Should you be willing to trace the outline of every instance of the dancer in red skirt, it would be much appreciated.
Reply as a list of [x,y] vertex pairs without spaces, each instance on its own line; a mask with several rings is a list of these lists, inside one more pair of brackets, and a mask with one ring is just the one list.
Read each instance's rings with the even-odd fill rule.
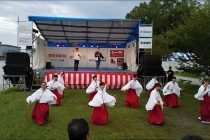
[[[62,71],[58,76],[58,82],[60,82],[64,87],[65,85],[63,84],[65,84],[63,79],[64,71]],[[61,100],[64,96],[64,90],[62,95],[61,96]]]
[[96,94],[99,89],[99,84],[101,83],[97,80],[97,76],[93,76],[93,79],[91,83],[87,89],[86,88],[86,93],[89,94],[89,101],[87,102],[90,102]]
[[137,75],[135,73],[133,76],[133,80],[132,80],[127,84],[123,87],[122,88],[121,90],[125,92],[127,91],[126,102],[126,107],[136,108],[140,108],[138,107],[140,106],[138,101],[138,97],[140,97],[141,92],[142,94],[143,89],[141,85],[138,81],[137,79]]
[[46,122],[49,117],[49,105],[47,104],[52,104],[56,102],[57,98],[50,90],[46,89],[47,85],[46,81],[41,84],[41,88],[39,89],[34,93],[26,99],[26,100],[28,104],[29,105],[34,102],[37,101],[35,106],[32,112],[32,118],[36,124],[42,125]]
[[183,90],[183,88],[181,89],[178,85],[176,81],[176,77],[172,77],[172,81],[168,82],[163,89],[163,93],[165,97],[164,101],[164,105],[170,107],[179,107],[180,105],[178,98],[179,96],[180,98],[180,90]]
[[92,118],[90,123],[93,124],[107,124],[108,122],[108,111],[106,107],[107,106],[113,107],[114,106],[116,101],[116,97],[114,97],[110,95],[106,92],[106,86],[104,82],[102,82],[99,84],[100,88],[97,93],[94,97],[89,103],[89,107],[90,106],[94,107],[94,112],[93,110]]
[[153,91],[155,87],[154,87],[157,82],[158,84],[157,78],[159,77],[155,74],[153,79],[151,79],[151,80],[146,86],[147,91],[148,89],[148,93],[149,97],[152,91]]
[[165,119],[164,121],[164,116],[162,111],[163,109],[163,102],[161,97],[159,93],[159,91],[161,87],[162,86],[158,83],[155,84],[155,89],[152,91],[149,99],[146,105],[146,110],[149,111],[150,111],[148,118],[148,122],[152,124],[156,124],[158,125],[164,123]]
[[202,121],[202,123],[205,123],[210,124],[210,91],[209,80],[205,79],[204,82],[203,86],[202,84],[201,86],[198,91],[198,92],[195,96],[196,99],[200,100],[200,117],[198,119]]
[[56,103],[52,105],[54,105],[57,106],[61,104],[60,98],[61,99],[65,88],[58,80],[58,76],[56,75],[55,74],[53,80],[51,80],[51,81],[47,83],[48,89],[52,91],[50,92],[52,92],[56,95],[57,99]]

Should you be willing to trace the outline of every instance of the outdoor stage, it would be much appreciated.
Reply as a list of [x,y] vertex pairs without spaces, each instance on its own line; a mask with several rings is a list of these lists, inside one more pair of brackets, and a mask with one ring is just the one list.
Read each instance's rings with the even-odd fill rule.
[[99,81],[102,82],[106,82],[104,83],[109,84],[111,85],[106,88],[109,89],[119,89],[126,84],[132,79],[134,72],[126,70],[114,69],[105,69],[101,68],[98,72],[96,69],[86,68],[79,68],[79,71],[74,71],[74,69],[72,68],[58,68],[56,69],[47,69],[37,70],[34,72],[39,72],[46,73],[45,80],[46,82],[50,82],[48,81],[52,80],[54,74],[58,74],[62,71],[64,71],[65,72],[63,76],[64,82],[66,83],[65,86],[70,89],[84,89],[88,87],[92,80],[93,75],[97,75]]

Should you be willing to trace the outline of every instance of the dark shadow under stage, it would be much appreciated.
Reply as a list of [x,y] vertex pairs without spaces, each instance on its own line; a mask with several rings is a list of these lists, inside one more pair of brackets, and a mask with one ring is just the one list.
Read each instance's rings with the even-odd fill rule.
[[60,71],[69,72],[84,73],[95,73],[93,72],[100,73],[98,72],[103,73],[135,73],[135,72],[127,70],[119,69],[115,69],[117,68],[113,69],[109,68],[110,69],[103,68],[99,68],[101,69],[97,70],[94,68],[79,68],[78,71],[74,71],[74,68],[54,68],[52,69],[45,69],[35,70],[35,72],[47,73],[50,72],[62,72]]

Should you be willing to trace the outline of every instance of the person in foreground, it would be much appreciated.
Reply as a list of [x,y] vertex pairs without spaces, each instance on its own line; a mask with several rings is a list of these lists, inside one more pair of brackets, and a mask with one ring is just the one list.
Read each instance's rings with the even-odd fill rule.
[[210,124],[210,91],[209,80],[205,79],[204,80],[204,84],[200,86],[200,87],[197,94],[195,94],[195,98],[199,100],[200,100],[200,117],[198,119],[202,121],[202,123],[205,123]]
[[138,81],[137,79],[137,75],[135,73],[133,76],[133,80],[132,80],[123,87],[122,88],[121,90],[125,92],[127,91],[126,102],[126,107],[136,108],[140,108],[138,107],[140,106],[138,101],[138,97],[140,97],[141,92],[142,94],[143,89],[141,85]]
[[172,77],[172,81],[168,82],[163,89],[163,93],[165,97],[164,101],[164,105],[170,107],[179,107],[180,105],[178,98],[179,96],[180,98],[180,90],[183,90],[183,88],[181,89],[178,85],[176,81],[176,77]]
[[[58,76],[58,82],[60,82],[64,87],[65,85],[63,84],[65,84],[63,79],[64,71],[62,71]],[[64,96],[64,91],[62,95],[61,96],[61,100]]]
[[184,136],[181,140],[205,140],[201,137],[196,135],[186,135],[188,136]]
[[65,88],[58,80],[58,76],[56,75],[55,74],[53,80],[49,81],[47,84],[49,90],[51,90],[51,92],[52,92],[56,95],[57,99],[56,103],[54,104],[52,104],[57,106],[61,104],[61,103],[60,99],[63,97],[63,93]]
[[89,103],[89,107],[90,106],[94,107],[94,112],[93,110],[92,118],[90,123],[93,124],[107,124],[108,122],[108,109],[107,111],[106,106],[108,106],[113,107],[115,104],[116,100],[116,96],[112,97],[114,96],[109,95],[106,91],[106,86],[104,82],[101,82],[99,85],[100,87],[97,93],[94,97]]
[[151,81],[146,85],[146,89],[149,90],[148,93],[149,97],[151,93],[154,89],[155,84],[159,82],[157,80],[158,76],[155,74],[153,79],[151,79]]
[[91,83],[87,89],[86,88],[86,93],[89,94],[89,103],[91,101],[96,94],[99,89],[99,84],[101,83],[97,80],[97,76],[93,76],[93,79]]
[[48,83],[44,82],[41,84],[41,88],[39,89],[34,93],[31,96],[27,97],[26,101],[28,104],[29,105],[34,102],[37,101],[35,105],[31,115],[32,115],[32,120],[33,118],[34,122],[40,125],[44,125],[44,124],[47,120],[49,117],[49,104],[51,104],[55,103],[57,99],[56,95],[54,95],[51,91],[47,89],[47,84]]
[[67,127],[68,135],[69,140],[88,140],[89,138],[88,139],[89,131],[89,126],[86,120],[82,118],[78,119],[72,119],[71,122],[70,121]]
[[158,83],[155,84],[155,89],[152,91],[148,101],[146,105],[146,110],[149,111],[150,111],[148,118],[148,122],[151,124],[155,124],[158,125],[164,123],[165,120],[164,117],[162,109],[163,111],[163,102],[161,97],[159,93],[159,91],[161,87],[162,86]]

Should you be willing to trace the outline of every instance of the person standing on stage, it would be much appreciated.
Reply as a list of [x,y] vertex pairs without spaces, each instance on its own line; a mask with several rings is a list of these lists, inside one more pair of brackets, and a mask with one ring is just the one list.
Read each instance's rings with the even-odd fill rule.
[[74,47],[73,51],[74,55],[74,71],[78,71],[78,69],[79,61],[81,57],[81,53],[80,53],[78,48],[76,48],[75,44]]
[[100,58],[105,59],[102,54],[100,50],[100,48],[98,48],[98,49],[95,53],[96,69],[98,70],[100,65],[101,60],[102,59]]
[[168,78],[168,82],[172,81],[172,77],[174,76],[174,73],[171,66],[170,65],[168,72],[167,70]]

